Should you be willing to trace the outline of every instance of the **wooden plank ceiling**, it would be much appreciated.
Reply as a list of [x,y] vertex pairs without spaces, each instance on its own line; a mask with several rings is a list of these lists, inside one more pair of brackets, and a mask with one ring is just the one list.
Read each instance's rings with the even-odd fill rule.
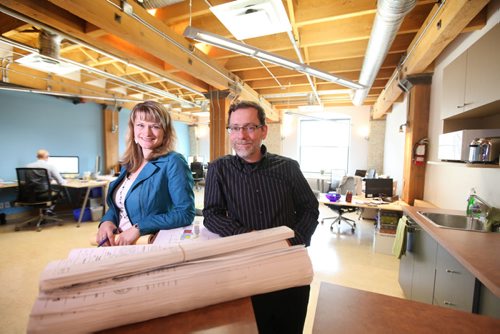
[[[204,95],[211,90],[231,90],[234,97],[259,100],[265,105],[271,120],[279,121],[280,111],[314,103],[314,93],[305,75],[294,71],[214,47],[199,45],[183,37],[182,33],[188,25],[230,38],[231,34],[211,12],[208,7],[228,2],[220,0],[169,1],[173,4],[147,11],[137,1],[127,0],[131,13],[124,11],[123,2],[118,0],[1,0],[0,5],[0,55],[2,59],[2,86],[25,87],[41,92],[46,91],[63,94],[85,101],[130,107],[140,100],[154,99],[170,105],[177,119],[195,123],[199,115],[205,115],[211,108]],[[283,0],[296,39],[304,62],[309,65],[354,81],[358,80],[376,11],[376,0]],[[364,104],[373,106],[407,50],[436,4],[433,0],[418,0],[416,6],[405,18]],[[19,58],[39,51],[39,34],[43,30],[61,33],[60,59],[72,61],[83,66],[75,73],[64,76],[28,68],[16,62]],[[299,61],[287,32],[244,40],[245,43],[292,60]],[[312,77],[312,82],[324,106],[352,106],[350,91],[344,87]],[[484,26],[485,17],[484,12],[468,23],[467,31]]]

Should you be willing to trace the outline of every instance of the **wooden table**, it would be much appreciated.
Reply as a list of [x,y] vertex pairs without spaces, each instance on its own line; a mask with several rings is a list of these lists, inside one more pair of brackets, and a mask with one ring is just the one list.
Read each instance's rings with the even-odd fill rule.
[[186,312],[176,314],[143,322],[112,328],[98,333],[113,334],[139,334],[143,333],[152,334],[158,334],[173,333],[178,334],[191,333],[195,332],[199,334],[237,333],[240,334],[257,334],[258,332],[250,297],[240,299]]
[[321,334],[328,333],[369,333],[373,334],[400,333],[498,333],[500,328],[500,320],[476,314],[464,312],[428,304],[408,300],[350,288],[322,282],[320,288],[313,329],[313,333]]
[[0,182],[0,189],[7,188],[13,188],[18,187],[18,183],[13,181],[6,181],[8,182],[3,181],[5,182]]
[[402,211],[402,206],[408,205],[402,201],[398,201],[390,203],[378,203],[374,199],[370,198],[366,198],[363,196],[353,196],[352,201],[347,203],[345,200],[345,196],[342,196],[340,200],[336,202],[332,202],[327,199],[323,192],[320,196],[319,201],[329,207],[344,207],[365,208],[369,208],[382,210],[397,211]]

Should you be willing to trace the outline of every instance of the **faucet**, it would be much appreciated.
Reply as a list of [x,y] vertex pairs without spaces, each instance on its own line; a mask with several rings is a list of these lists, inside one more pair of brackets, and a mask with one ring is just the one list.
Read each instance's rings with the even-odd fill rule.
[[485,202],[482,198],[477,195],[475,190],[473,187],[467,201],[467,207],[466,212],[469,222],[474,223],[474,221],[480,221],[483,225],[486,221],[486,218],[491,208],[491,206]]

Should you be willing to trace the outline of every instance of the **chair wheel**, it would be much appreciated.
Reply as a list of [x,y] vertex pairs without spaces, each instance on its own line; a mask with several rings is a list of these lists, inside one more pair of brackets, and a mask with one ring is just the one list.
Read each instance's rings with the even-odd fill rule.
[[16,231],[20,231],[20,227],[17,226],[13,229]]
[[63,226],[63,224],[64,223],[60,222],[56,225],[61,226]]
[[353,228],[351,229],[352,233],[355,233],[355,229]]
[[39,232],[43,229],[41,227],[37,227],[36,231]]

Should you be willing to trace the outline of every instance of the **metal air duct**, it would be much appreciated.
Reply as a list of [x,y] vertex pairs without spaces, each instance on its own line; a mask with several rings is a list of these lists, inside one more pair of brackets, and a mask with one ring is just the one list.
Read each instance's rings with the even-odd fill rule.
[[402,22],[405,15],[413,9],[417,0],[379,0],[377,4],[377,12],[372,29],[370,38],[366,52],[358,84],[359,83],[367,87],[365,88],[356,90],[352,99],[353,104],[358,106],[362,105],[390,48]]
[[[41,30],[39,34],[39,51],[40,55],[45,56],[52,58],[50,61],[55,63],[54,59],[59,60],[60,48],[61,36],[55,33],[45,30]],[[47,58],[43,60],[48,61]]]

